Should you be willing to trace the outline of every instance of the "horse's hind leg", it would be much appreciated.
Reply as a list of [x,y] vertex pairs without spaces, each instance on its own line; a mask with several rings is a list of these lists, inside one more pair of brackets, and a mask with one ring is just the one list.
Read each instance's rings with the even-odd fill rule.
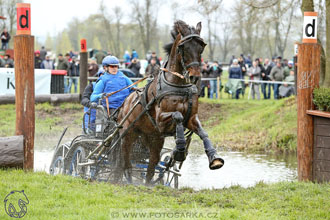
[[164,143],[164,138],[158,137],[147,137],[145,134],[144,137],[142,137],[143,144],[146,145],[149,149],[150,153],[149,162],[147,170],[146,181],[146,185],[151,185],[151,181],[153,177],[155,172],[155,168],[158,163],[160,159],[160,153],[163,147]]
[[132,147],[134,142],[137,138],[137,134],[133,131],[131,129],[122,140],[122,155],[123,153],[124,164],[122,168],[123,169],[122,171],[124,172],[127,179],[128,183],[132,183],[132,168],[131,159],[130,154],[131,156]]

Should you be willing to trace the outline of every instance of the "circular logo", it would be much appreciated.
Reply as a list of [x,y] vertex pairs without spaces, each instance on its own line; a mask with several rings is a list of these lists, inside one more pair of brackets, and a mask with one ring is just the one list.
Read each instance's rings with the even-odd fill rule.
[[15,218],[20,218],[24,217],[27,212],[27,206],[25,205],[29,204],[29,201],[23,190],[21,191],[12,191],[6,196],[4,200],[5,206],[5,210],[8,216]]

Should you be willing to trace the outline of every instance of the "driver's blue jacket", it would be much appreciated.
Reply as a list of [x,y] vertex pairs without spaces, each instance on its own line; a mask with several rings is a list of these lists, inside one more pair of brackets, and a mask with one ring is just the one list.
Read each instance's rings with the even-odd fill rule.
[[[91,96],[91,102],[97,102],[101,98],[103,93],[110,93],[119,90],[132,84],[132,81],[120,71],[118,71],[115,75],[107,73],[107,72],[99,78],[99,80],[96,84],[94,88],[94,90]],[[108,98],[109,102],[109,108],[119,108],[125,99],[133,90],[130,88],[131,89],[126,89],[113,95]],[[106,107],[106,103],[105,100],[102,100],[102,105]]]

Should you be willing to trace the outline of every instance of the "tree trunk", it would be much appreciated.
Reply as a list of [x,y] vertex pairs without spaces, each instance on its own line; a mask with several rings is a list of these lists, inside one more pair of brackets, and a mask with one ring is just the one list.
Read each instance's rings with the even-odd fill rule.
[[[326,87],[330,87],[330,25],[330,12],[328,12],[330,8],[330,1],[325,1],[326,7],[326,18],[326,54],[324,53],[324,49],[321,44],[319,39],[318,38],[318,42],[321,46],[321,53],[320,72],[320,85],[322,85]],[[314,11],[314,4],[313,0],[303,0],[302,3],[301,8],[302,14],[306,11]]]
[[[323,86],[328,87],[330,87],[330,1],[326,1],[326,38],[326,52],[325,56],[326,62],[326,67],[324,81]],[[322,62],[321,65],[322,67]]]
[[208,44],[209,42],[208,48],[209,46],[209,59],[213,61],[214,59],[214,48],[213,48],[214,46],[212,41],[211,30],[211,20],[208,16],[207,24],[208,28],[208,42],[209,40]]
[[306,11],[314,11],[314,4],[313,0],[302,0],[302,3],[301,8],[302,14]]

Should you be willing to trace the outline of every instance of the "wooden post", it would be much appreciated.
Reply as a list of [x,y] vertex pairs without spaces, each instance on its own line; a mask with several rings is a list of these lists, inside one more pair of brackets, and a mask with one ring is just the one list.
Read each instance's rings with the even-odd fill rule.
[[18,3],[17,6],[17,34],[14,38],[14,47],[15,69],[15,86],[16,108],[16,129],[15,134],[24,136],[24,154],[23,169],[33,169],[34,161],[34,143],[35,121],[35,97],[34,74],[34,36],[29,35],[31,34],[30,4]]
[[298,179],[302,181],[312,180],[313,150],[313,120],[312,116],[306,114],[306,110],[312,110],[313,108],[312,95],[313,89],[319,85],[320,63],[320,45],[308,43],[304,43],[299,45],[298,52],[298,63],[297,86],[297,114],[298,118],[297,123],[297,146],[298,168]]
[[87,48],[86,39],[81,39],[81,44],[80,61],[80,98],[81,100],[84,91],[87,85],[88,79],[87,81],[88,65],[88,59]]

